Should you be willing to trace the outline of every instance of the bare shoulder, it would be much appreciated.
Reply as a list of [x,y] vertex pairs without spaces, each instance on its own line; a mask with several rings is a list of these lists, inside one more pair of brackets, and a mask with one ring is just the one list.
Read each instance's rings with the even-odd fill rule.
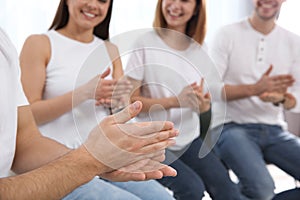
[[49,38],[46,35],[42,34],[33,34],[35,35],[31,35],[26,39],[22,49],[21,54],[20,56],[21,60],[25,58],[31,58],[31,56],[36,56],[36,58],[40,56],[43,56],[39,58],[49,59],[51,53],[50,44]]
[[30,35],[26,40],[24,44],[25,45],[31,45],[29,46],[33,45],[32,47],[40,46],[44,46],[45,48],[45,44],[46,45],[50,46],[50,42],[48,37],[46,35],[42,34],[33,34],[35,35]]

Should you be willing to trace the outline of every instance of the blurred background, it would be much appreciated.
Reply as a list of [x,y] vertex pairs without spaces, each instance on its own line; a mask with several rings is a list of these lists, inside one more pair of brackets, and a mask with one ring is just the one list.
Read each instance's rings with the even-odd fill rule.
[[[0,10],[0,26],[8,33],[19,52],[26,38],[31,34],[42,33],[46,31],[50,25],[55,14],[55,12],[59,3],[59,0],[28,0],[24,1],[18,0],[0,0],[1,9]],[[112,36],[135,29],[142,28],[148,28],[152,27],[154,12],[157,0],[114,0],[114,8],[113,12],[110,32]],[[209,41],[216,30],[221,26],[235,21],[245,17],[251,12],[252,0],[207,0],[208,12],[208,32],[206,40]],[[300,35],[300,26],[298,26],[298,19],[300,19],[300,12],[298,11],[300,7],[300,0],[287,0],[283,5],[278,23],[289,30]]]

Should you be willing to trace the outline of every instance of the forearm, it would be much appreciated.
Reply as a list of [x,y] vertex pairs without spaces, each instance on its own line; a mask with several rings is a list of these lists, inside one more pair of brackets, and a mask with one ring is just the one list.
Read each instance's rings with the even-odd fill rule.
[[[142,111],[140,112],[148,112],[151,108],[151,111],[162,109],[162,107],[167,110],[167,109],[179,107],[179,103],[176,97],[158,98],[148,98],[140,96],[135,96],[131,98],[132,103],[133,102],[137,101],[137,100],[142,102],[143,104]],[[155,105],[160,105],[158,106],[153,106]]]
[[86,96],[81,93],[85,91],[81,92],[81,88],[79,88],[79,89],[54,98],[49,99],[45,100],[41,100],[33,102],[29,102],[31,103],[31,109],[33,113],[36,123],[39,125],[56,119],[67,112],[71,111],[73,107],[75,107],[84,101],[88,99]]
[[82,147],[71,152],[65,156],[45,166],[33,171],[20,175],[8,178],[0,179],[0,199],[60,199],[79,186],[91,180],[95,175],[99,174],[105,170],[105,167],[97,161],[88,153],[84,147]]
[[13,171],[18,174],[24,173],[34,169],[36,169],[52,161],[57,159],[71,151],[67,147],[55,141],[40,135],[40,136],[28,138],[25,144],[17,146],[15,156],[14,162],[12,168]]
[[225,85],[224,87],[225,91],[225,95],[224,92],[222,95],[224,100],[231,101],[246,98],[250,98],[248,97],[259,95],[259,92],[255,86],[256,85],[250,84],[245,84],[243,85]]

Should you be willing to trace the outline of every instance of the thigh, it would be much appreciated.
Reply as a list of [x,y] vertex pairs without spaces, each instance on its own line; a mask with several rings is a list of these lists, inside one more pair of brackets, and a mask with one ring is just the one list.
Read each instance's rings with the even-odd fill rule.
[[242,195],[237,185],[231,181],[227,170],[219,158],[212,152],[208,153],[204,158],[199,158],[199,151],[203,141],[199,138],[194,140],[187,151],[182,155],[180,159],[187,165],[195,171],[202,179],[208,192],[212,198],[217,200],[220,199],[225,199],[229,200],[236,199],[241,199]]
[[76,189],[68,195],[62,199],[65,200],[99,200],[97,199],[106,200],[126,200],[130,199],[135,200],[139,200],[141,199],[134,195],[107,182],[96,177],[96,178],[85,184]]
[[[171,166],[177,170],[177,176],[175,177],[165,177],[159,180],[158,181],[163,185],[168,188],[174,193],[174,197],[178,200],[198,200],[203,198],[205,189],[204,185],[200,177],[188,166],[180,160],[179,159],[175,160],[172,158],[172,160],[174,160],[170,165]],[[167,160],[170,160],[170,157],[175,157],[171,152],[167,150],[166,154],[167,158]]]
[[271,176],[266,166],[263,156],[261,148],[256,139],[253,135],[253,132],[249,133],[247,129],[239,125],[230,124],[225,126],[215,148],[217,153],[230,169],[232,169],[237,176],[240,182],[241,189],[243,194],[250,198],[257,199],[270,199],[274,194],[274,190],[275,186]]
[[300,180],[300,138],[297,137],[290,133],[286,131],[282,131],[281,129],[273,131],[275,132],[270,133],[269,145],[265,148],[264,152],[265,160],[269,162],[274,164],[298,180]]
[[156,181],[152,180],[148,181],[138,182],[129,181],[131,182],[111,182],[111,184],[112,184],[129,192],[130,192],[135,195],[144,200],[155,200],[159,199],[164,200],[175,200],[172,196],[161,184]]

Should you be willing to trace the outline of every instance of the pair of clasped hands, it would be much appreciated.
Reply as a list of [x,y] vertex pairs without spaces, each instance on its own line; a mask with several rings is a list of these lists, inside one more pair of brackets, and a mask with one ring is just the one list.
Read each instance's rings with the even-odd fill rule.
[[211,101],[211,97],[209,93],[208,92],[204,94],[203,88],[204,86],[204,80],[202,77],[199,85],[195,82],[183,88],[177,98],[178,98],[178,102],[179,106],[177,107],[182,107],[189,108],[198,113],[199,114],[207,111],[210,109]]
[[286,74],[270,76],[271,70],[272,72],[273,67],[271,64],[267,71],[263,74],[259,81],[255,84],[258,89],[258,95],[261,100],[265,102],[270,102],[277,106],[281,103],[285,109],[290,109],[294,107],[296,103],[295,98],[292,94],[288,93],[287,90],[290,86],[292,86],[295,81],[292,75]]
[[95,99],[96,105],[100,105],[106,107],[115,107],[119,106],[121,101],[122,110],[105,118],[92,130],[83,146],[95,159],[96,166],[104,167],[104,173],[98,175],[101,177],[113,181],[129,181],[131,180],[140,181],[152,179],[159,179],[165,176],[176,176],[176,170],[162,163],[165,159],[165,149],[170,146],[175,144],[174,137],[178,136],[179,131],[175,129],[173,122],[163,121],[141,122],[126,123],[139,114],[142,108],[142,104],[139,100],[129,105],[129,95],[132,89],[130,82],[126,80],[111,80],[105,79],[110,73],[109,69],[102,74],[98,75],[84,85],[84,89],[89,95],[88,99]]

